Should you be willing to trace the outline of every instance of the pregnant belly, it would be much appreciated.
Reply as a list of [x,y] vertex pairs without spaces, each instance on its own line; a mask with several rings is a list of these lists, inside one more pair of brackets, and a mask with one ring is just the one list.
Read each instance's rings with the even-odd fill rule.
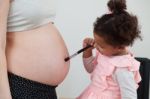
[[48,31],[35,33],[35,31],[31,33],[25,33],[27,34],[21,33],[23,34],[15,33],[13,34],[8,37],[7,45],[6,49],[6,53],[8,66],[8,71],[23,77],[36,81],[47,84],[52,85],[57,85],[61,83],[64,79],[68,72],[69,68],[69,62],[65,62],[64,59],[64,58],[68,56],[68,52],[65,44],[63,40],[58,31],[54,30],[50,31],[46,30]]

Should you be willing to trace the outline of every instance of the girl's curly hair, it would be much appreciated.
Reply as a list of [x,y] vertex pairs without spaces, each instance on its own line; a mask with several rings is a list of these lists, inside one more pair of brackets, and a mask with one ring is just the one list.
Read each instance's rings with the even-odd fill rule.
[[128,13],[126,10],[126,1],[124,0],[111,0],[107,3],[109,10],[113,13],[107,14],[105,14],[100,17],[97,18],[94,24],[94,33],[100,36],[102,36],[107,43],[113,46],[125,46],[132,45],[135,39],[138,38],[142,39],[140,35],[141,33],[141,32],[138,25],[138,20],[136,16]]

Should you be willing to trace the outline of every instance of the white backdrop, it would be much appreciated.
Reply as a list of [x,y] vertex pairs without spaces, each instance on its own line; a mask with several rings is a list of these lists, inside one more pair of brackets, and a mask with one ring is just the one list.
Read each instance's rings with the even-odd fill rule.
[[[61,33],[61,34],[65,41],[70,54],[72,54],[81,48],[82,48],[82,40],[86,37],[92,37],[93,23],[95,21],[96,17],[100,16],[108,11],[107,8],[106,4],[108,0],[57,0],[56,5],[57,3],[57,12],[55,22],[55,24]],[[135,56],[144,57],[150,58],[150,47],[148,43],[148,42],[150,38],[150,29],[149,25],[150,19],[150,13],[148,12],[150,2],[149,0],[127,0],[127,5],[128,11],[138,16],[141,27],[143,39],[143,41],[137,40],[134,44],[134,46],[130,49],[134,52]],[[57,91],[59,97],[68,97],[72,98],[78,96],[88,84],[90,80],[89,81],[89,76],[85,71],[83,67],[82,60],[82,56],[81,54],[70,60],[71,61],[70,70],[67,76],[63,82],[58,86]]]

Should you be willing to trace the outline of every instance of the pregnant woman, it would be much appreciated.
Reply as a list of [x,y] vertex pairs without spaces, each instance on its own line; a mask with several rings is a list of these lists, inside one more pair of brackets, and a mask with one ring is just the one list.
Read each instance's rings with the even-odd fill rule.
[[57,95],[55,89],[64,79],[68,72],[69,68],[69,62],[65,62],[64,59],[68,56],[68,52],[65,43],[56,27],[53,22],[53,18],[55,17],[55,0],[0,0],[0,99],[57,99]]

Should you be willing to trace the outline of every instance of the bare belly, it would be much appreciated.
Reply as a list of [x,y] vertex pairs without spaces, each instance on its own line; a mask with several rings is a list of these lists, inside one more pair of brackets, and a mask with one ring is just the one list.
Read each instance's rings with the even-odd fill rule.
[[7,61],[8,71],[23,77],[36,81],[46,84],[53,85],[57,85],[61,83],[64,79],[68,72],[70,63],[64,61],[64,58],[68,56],[68,52],[65,44],[61,36],[58,31],[53,24],[48,24],[39,28],[27,31],[21,32],[11,33],[7,33],[7,40],[6,53]]

